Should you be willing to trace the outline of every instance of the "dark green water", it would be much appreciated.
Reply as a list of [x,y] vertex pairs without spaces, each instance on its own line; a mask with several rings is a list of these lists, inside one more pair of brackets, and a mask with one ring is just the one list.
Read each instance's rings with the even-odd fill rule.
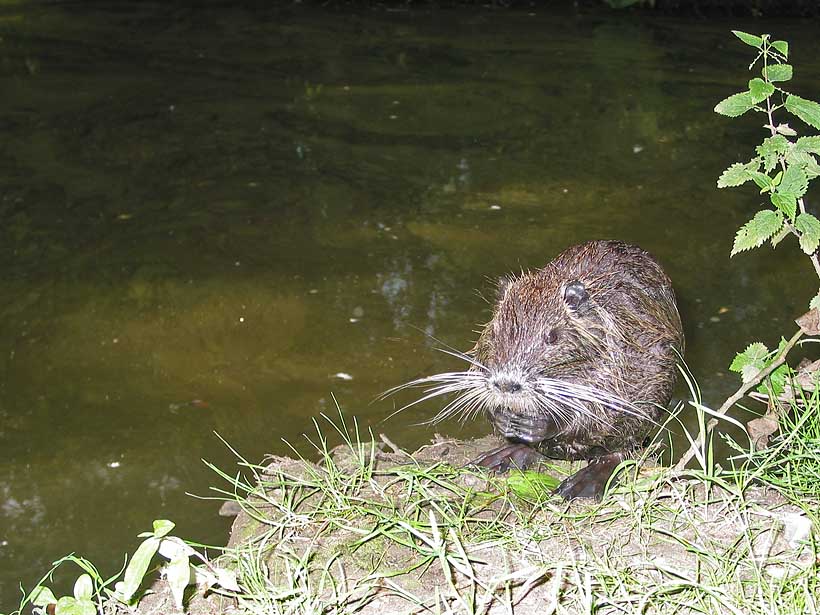
[[[380,391],[424,374],[458,367],[426,334],[466,350],[488,314],[489,279],[511,270],[542,265],[569,244],[593,238],[618,238],[640,244],[660,258],[676,285],[688,343],[687,358],[708,403],[716,404],[737,385],[724,371],[734,352],[756,338],[772,343],[804,309],[816,286],[809,265],[792,245],[728,259],[733,232],[754,213],[760,198],[753,189],[717,192],[714,179],[731,161],[748,158],[762,135],[760,117],[730,121],[711,112],[716,101],[742,88],[750,56],[728,32],[731,27],[757,31],[760,24],[687,22],[610,13],[450,11],[340,13],[306,10],[187,9],[147,3],[0,8],[0,555],[0,610],[14,609],[20,580],[29,588],[57,557],[73,551],[88,556],[112,574],[154,518],[175,519],[182,537],[224,544],[229,522],[217,517],[218,502],[194,500],[185,491],[207,496],[209,486],[224,486],[199,458],[234,472],[236,461],[212,433],[217,432],[249,459],[288,452],[284,438],[309,455],[313,418],[336,412],[332,395],[349,414],[408,448],[429,439],[431,428],[413,426],[439,407],[428,403],[379,424],[404,398],[371,403]],[[767,23],[766,28],[792,43],[798,94],[816,98],[820,52],[815,23]],[[486,423],[437,427],[460,437],[487,433]]]

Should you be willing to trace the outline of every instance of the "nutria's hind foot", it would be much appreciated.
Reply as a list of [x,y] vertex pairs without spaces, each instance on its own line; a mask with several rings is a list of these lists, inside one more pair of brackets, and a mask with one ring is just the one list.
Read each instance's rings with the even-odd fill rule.
[[569,501],[579,498],[590,498],[600,501],[603,496],[606,486],[614,470],[624,459],[623,453],[613,453],[591,460],[586,466],[562,481],[554,491],[564,499]]
[[521,443],[511,443],[496,449],[492,450],[481,455],[467,464],[469,466],[477,466],[486,468],[493,472],[502,473],[507,472],[510,468],[524,470],[544,459],[545,457],[528,445]]

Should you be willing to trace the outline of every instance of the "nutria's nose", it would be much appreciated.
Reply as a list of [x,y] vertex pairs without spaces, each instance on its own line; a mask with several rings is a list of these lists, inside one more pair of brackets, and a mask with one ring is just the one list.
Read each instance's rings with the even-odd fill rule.
[[514,380],[508,379],[501,379],[493,381],[492,385],[502,393],[516,393],[522,389],[522,385],[518,382]]

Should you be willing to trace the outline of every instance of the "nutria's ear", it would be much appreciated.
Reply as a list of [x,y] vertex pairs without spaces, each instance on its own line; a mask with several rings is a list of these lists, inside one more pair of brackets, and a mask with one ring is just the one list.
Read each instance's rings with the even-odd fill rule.
[[589,296],[582,282],[575,280],[566,285],[564,292],[564,301],[571,310],[576,311],[588,301]]
[[496,300],[500,301],[504,298],[509,287],[514,281],[516,279],[511,275],[506,275],[499,277],[496,283]]

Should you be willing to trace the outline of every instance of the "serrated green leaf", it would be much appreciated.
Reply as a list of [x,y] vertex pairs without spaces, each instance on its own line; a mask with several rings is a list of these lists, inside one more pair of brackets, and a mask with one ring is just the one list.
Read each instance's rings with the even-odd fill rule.
[[784,239],[791,234],[791,230],[788,226],[784,225],[770,240],[772,247],[774,248]]
[[748,383],[756,379],[761,370],[760,368],[753,365],[745,365],[741,371],[741,378],[743,383]]
[[802,137],[797,140],[794,146],[795,151],[804,152],[820,154],[820,136],[810,136],[806,137]]
[[767,138],[758,146],[756,148],[757,153],[761,155],[774,154],[785,154],[788,150],[790,146],[790,141],[783,136],[778,134]]
[[817,250],[820,245],[820,220],[811,214],[807,213],[802,213],[795,219],[795,228],[800,234],[800,246],[804,253],[811,255]]
[[754,104],[760,103],[768,98],[775,90],[774,86],[759,78],[754,78],[748,82],[749,89],[749,93]]
[[777,187],[777,192],[792,194],[797,198],[801,197],[806,193],[808,185],[808,180],[803,170],[797,165],[789,165],[783,175],[782,179]]
[[796,213],[797,205],[796,197],[790,193],[782,193],[778,191],[770,194],[770,199],[773,205],[779,210],[786,214],[790,219],[794,219]]
[[737,30],[733,30],[732,33],[743,42],[748,45],[762,50],[763,42],[763,38]]
[[739,373],[746,365],[755,365],[759,370],[765,366],[765,360],[769,353],[768,349],[763,343],[758,342],[750,344],[742,353],[737,353],[729,367],[730,370]]
[[750,176],[757,186],[763,190],[770,190],[772,187],[772,181],[770,177],[764,173],[759,172],[755,171],[749,171]]
[[764,79],[770,82],[783,82],[791,80],[793,75],[793,67],[788,64],[775,64],[763,68],[762,72]]
[[812,156],[811,159],[803,168],[804,172],[805,172],[808,179],[810,180],[820,176],[820,165]]
[[820,129],[820,104],[810,100],[804,99],[798,96],[790,94],[785,101],[785,106],[787,110],[808,124],[815,128]]
[[799,239],[799,244],[802,251],[806,254],[810,256],[816,252],[818,247],[820,244],[820,238],[816,237],[809,237],[806,235],[802,235]]
[[757,213],[754,218],[741,227],[736,235],[732,249],[731,256],[743,251],[760,246],[764,242],[780,230],[784,221],[782,212],[770,210],[762,210]]
[[[776,167],[779,162],[779,157],[787,152],[790,148],[791,143],[783,135],[775,135],[765,139],[756,149],[762,160],[765,173],[769,173]],[[768,182],[764,185],[758,184],[761,188],[768,187]],[[777,181],[773,181],[770,185],[776,185]]]
[[775,129],[777,133],[787,136],[796,136],[797,132],[790,127],[787,122],[776,125]]
[[789,47],[788,42],[780,40],[771,42],[771,46],[773,47],[782,54],[786,57],[788,57]]
[[714,111],[722,115],[730,117],[738,117],[754,107],[754,103],[750,92],[746,91],[732,95],[721,101],[715,106]]
[[816,137],[806,137],[799,140],[786,154],[784,159],[787,165],[792,166],[796,166],[803,170],[806,177],[807,182],[820,175],[820,167],[815,157],[811,152],[816,152],[820,153],[820,138]]
[[809,153],[797,150],[796,148],[792,148],[786,154],[784,158],[787,165],[794,165],[803,168],[810,165],[815,161],[814,157]]
[[810,309],[816,309],[820,308],[820,293],[817,293],[819,294],[812,298],[809,305]]
[[757,387],[757,391],[766,395],[771,394],[775,396],[779,396],[784,392],[787,381],[790,375],[790,368],[787,364],[783,364],[770,373],[763,383]]
[[[734,163],[722,173],[717,182],[717,188],[734,187],[739,186],[751,180],[751,176],[749,173],[749,163]],[[754,162],[755,169],[759,167],[759,162]]]

